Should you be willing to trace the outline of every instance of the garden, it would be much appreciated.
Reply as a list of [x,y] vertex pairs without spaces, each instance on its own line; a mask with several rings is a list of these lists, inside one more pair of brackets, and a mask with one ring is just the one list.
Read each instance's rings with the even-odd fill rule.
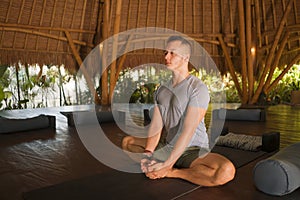
[[[0,66],[0,110],[19,109],[31,108],[52,107],[71,105],[80,105],[93,103],[92,98],[83,76],[78,74],[72,74],[62,66],[46,65],[41,67],[37,65],[31,66],[19,64],[15,66]],[[127,102],[132,103],[153,103],[153,94],[159,85],[171,75],[170,72],[150,66],[141,68],[133,69],[128,68],[123,70],[119,75],[118,82],[114,92],[114,102],[121,102],[120,98],[129,92],[131,95]],[[220,76],[214,72],[208,72],[204,70],[197,71],[193,70],[191,73],[199,77],[208,87],[211,94],[211,98],[212,102],[219,102],[222,94],[226,95],[226,102],[231,103],[240,103],[240,99],[232,79],[229,74]],[[286,104],[290,104],[292,100],[291,97],[292,91],[300,91],[300,65],[294,65],[279,82],[275,88],[264,97],[264,105]],[[277,77],[280,72],[279,70],[274,72],[274,77]],[[241,75],[237,77],[241,80]],[[128,87],[132,90],[130,93]]]

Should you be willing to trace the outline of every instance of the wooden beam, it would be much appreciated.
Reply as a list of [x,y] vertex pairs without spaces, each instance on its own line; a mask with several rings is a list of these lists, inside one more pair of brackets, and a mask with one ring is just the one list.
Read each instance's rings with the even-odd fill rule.
[[62,31],[75,32],[82,33],[95,34],[96,32],[97,31],[91,30],[86,30],[78,29],[68,28],[50,27],[35,26],[29,25],[19,24],[1,23],[0,21],[0,27],[10,27],[26,29],[42,30],[57,31]]
[[109,102],[111,102],[115,85],[116,85],[117,80],[116,79],[116,71],[117,57],[119,44],[118,39],[118,34],[120,29],[121,13],[122,4],[122,0],[118,0],[116,6],[116,13],[114,25],[114,32],[113,41],[112,58],[112,62],[110,70],[110,83],[109,88],[110,86],[109,93]]
[[[107,58],[107,48],[109,47],[103,46],[102,57],[102,65],[101,84],[101,104],[104,105],[108,105],[109,101],[108,86],[108,81]],[[109,22],[110,16],[110,0],[104,0],[103,20],[102,35],[103,36],[102,40],[104,40],[108,38],[110,29],[109,25],[110,21]]]
[[[127,53],[124,53],[121,57],[118,65],[116,73],[116,77],[115,78],[117,79],[119,75],[119,74],[123,68],[123,66],[127,56]],[[124,52],[127,52],[128,50],[129,45],[131,41],[131,39],[133,35],[134,34],[131,34],[128,39],[125,47]]]
[[[40,36],[44,37],[58,40],[67,42],[69,40],[65,37],[63,37],[55,35],[49,34],[42,32],[31,30],[19,28],[5,27],[0,27],[1,32],[2,31],[6,31],[19,32],[31,34]],[[94,47],[93,46],[92,44],[87,44],[86,42],[75,40],[73,40],[73,43],[76,44],[84,46]],[[65,30],[64,32],[70,32]]]
[[290,33],[286,32],[284,38],[282,40],[278,50],[276,54],[275,59],[268,75],[266,82],[264,86],[264,91],[265,89],[266,93],[270,93],[269,92],[271,88],[270,87],[270,83],[271,83],[274,72],[278,64],[284,49],[286,45],[288,40],[289,34]]
[[262,47],[262,43],[261,30],[260,12],[260,9],[259,0],[255,0],[255,12],[256,28],[256,33],[258,41],[258,47]]
[[257,101],[263,89],[264,84],[265,82],[265,78],[270,68],[272,61],[274,57],[275,50],[278,44],[286,22],[287,16],[289,13],[293,4],[294,0],[290,0],[284,13],[276,32],[275,38],[266,61],[265,67],[261,76],[259,84],[257,89],[254,95],[251,103],[253,103]]
[[246,54],[246,47],[245,30],[245,26],[244,7],[244,0],[238,0],[238,6],[239,22],[239,26],[240,44],[241,64],[242,86],[242,104],[246,104],[248,99],[247,92],[247,66],[246,59],[247,61]]
[[283,77],[290,69],[294,64],[300,60],[300,54],[298,54],[298,55],[294,57],[294,58],[289,64],[282,72],[272,83],[268,89],[269,91],[273,89]]
[[80,56],[72,39],[71,34],[67,31],[65,31],[65,34],[68,40],[69,45],[74,56],[77,62],[77,63],[80,67],[80,69],[85,78],[89,89],[91,93],[94,97],[94,101],[98,101],[99,97],[94,87],[94,84],[91,79],[84,65]]
[[220,36],[219,35],[218,39],[220,43],[220,45],[222,49],[226,60],[228,64],[228,69],[231,76],[233,80],[237,90],[240,98],[242,98],[242,91],[238,81],[237,77],[235,73],[234,66],[231,59],[226,46],[224,41],[222,37]]
[[246,50],[247,58],[246,56],[247,61],[248,89],[248,101],[251,101],[254,89],[254,58],[255,54],[251,52],[251,50],[254,45],[253,46],[252,28],[252,24],[251,5],[251,0],[246,0]]

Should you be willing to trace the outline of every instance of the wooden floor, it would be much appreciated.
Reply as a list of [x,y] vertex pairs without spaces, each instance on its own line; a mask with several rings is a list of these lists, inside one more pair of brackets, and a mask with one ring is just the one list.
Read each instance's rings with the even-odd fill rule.
[[[19,117],[37,114],[51,114],[56,115],[56,130],[43,130],[31,131],[9,134],[0,134],[0,199],[7,200],[22,199],[23,192],[31,191],[38,188],[60,183],[71,179],[75,179],[111,170],[102,164],[91,156],[82,144],[76,132],[76,128],[68,126],[66,118],[58,112],[63,111],[71,111],[84,110],[91,107],[78,106],[76,107],[52,108],[31,110],[9,111],[1,112],[0,114],[12,117],[17,116]],[[300,142],[300,106],[281,105],[271,106],[266,108],[267,119],[266,122],[231,122],[229,129],[233,132],[257,135],[273,131],[281,132],[281,148],[296,142]],[[212,191],[214,195],[215,199],[223,199],[224,195],[228,195],[235,184],[243,184],[251,179],[251,170],[254,166],[248,166],[248,168],[243,169],[237,177],[236,181],[222,188],[210,189],[201,189],[192,193],[190,197],[200,196],[206,194],[208,198],[211,197],[208,191]],[[124,134],[114,125],[107,124],[103,127],[104,131],[115,144],[119,145]],[[211,106],[205,118],[209,125]],[[227,108],[236,108],[240,105],[234,104],[227,104]],[[253,185],[244,186],[249,188],[248,192],[253,190]],[[243,191],[239,191],[240,197],[242,198]],[[187,195],[184,199],[189,199]],[[226,198],[230,200],[235,198]]]

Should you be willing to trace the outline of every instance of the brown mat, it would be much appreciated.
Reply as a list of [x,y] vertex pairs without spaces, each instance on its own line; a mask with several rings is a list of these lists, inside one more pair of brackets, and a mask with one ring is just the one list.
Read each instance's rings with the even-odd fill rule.
[[[24,193],[24,199],[28,200],[45,199],[43,200],[52,199],[110,199],[174,199],[191,192],[201,187],[179,179],[170,179],[150,180],[143,174],[137,173],[137,174],[121,172],[113,170],[112,171],[105,173],[70,181]],[[234,165],[238,168],[260,157],[266,153],[262,151],[254,152],[238,150],[226,147],[215,147],[213,152],[219,152],[226,156],[233,161]]]

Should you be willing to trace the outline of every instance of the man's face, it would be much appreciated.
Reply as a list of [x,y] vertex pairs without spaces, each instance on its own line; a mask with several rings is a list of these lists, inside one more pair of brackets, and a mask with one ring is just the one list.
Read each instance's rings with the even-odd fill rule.
[[188,62],[188,55],[186,46],[181,44],[181,41],[173,41],[169,43],[168,42],[165,52],[165,65],[171,70],[175,70],[185,66],[186,62]]

